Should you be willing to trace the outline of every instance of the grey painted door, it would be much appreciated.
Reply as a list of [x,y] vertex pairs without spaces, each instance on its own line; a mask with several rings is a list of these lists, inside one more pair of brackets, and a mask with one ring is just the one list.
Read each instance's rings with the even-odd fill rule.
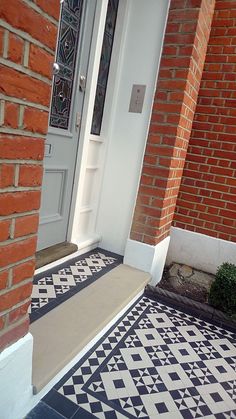
[[44,163],[44,173],[40,214],[40,219],[38,239],[38,250],[66,241],[76,159],[79,139],[79,120],[82,114],[90,47],[92,34],[96,0],[65,0],[62,4],[56,59],[56,65],[54,65],[54,74],[48,135],[46,141]]

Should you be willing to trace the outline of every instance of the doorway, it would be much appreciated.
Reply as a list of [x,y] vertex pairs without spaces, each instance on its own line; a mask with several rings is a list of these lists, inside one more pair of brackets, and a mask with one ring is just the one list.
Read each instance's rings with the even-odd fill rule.
[[83,0],[65,0],[62,4],[55,63],[53,68],[54,72],[48,133],[46,138],[44,164],[44,174],[42,192],[37,251],[65,241],[67,237],[68,224],[78,146],[80,139],[80,125],[82,116],[84,99],[86,88],[87,73],[96,7],[96,0],[91,0],[87,2]]

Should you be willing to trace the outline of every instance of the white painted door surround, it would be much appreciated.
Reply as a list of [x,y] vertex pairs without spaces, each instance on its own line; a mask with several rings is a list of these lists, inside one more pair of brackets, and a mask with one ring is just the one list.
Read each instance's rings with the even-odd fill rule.
[[[101,247],[124,255],[126,245],[129,235],[137,193],[142,166],[143,157],[147,138],[158,71],[169,5],[169,1],[165,0],[128,0],[123,24],[122,43],[120,48],[116,74],[112,86],[113,102],[109,110],[111,115],[110,124],[106,133],[107,146],[103,180],[100,196],[100,200],[97,218],[96,233],[102,236]],[[129,106],[133,84],[146,85],[143,109],[141,113],[129,113]]]
[[[73,198],[73,211],[70,222],[70,232],[72,241],[78,244],[79,248],[99,244],[106,249],[119,253],[124,254],[132,220],[144,153],[161,53],[169,4],[169,0],[150,0],[146,3],[142,0],[120,0],[111,62],[101,132],[99,136],[91,135],[91,114],[87,114],[81,164],[77,172]],[[130,98],[133,84],[140,84],[146,86],[143,108],[141,113],[129,113]],[[91,69],[91,83],[96,85],[96,71],[100,58],[95,41],[91,51],[96,51]],[[102,18],[106,12],[100,14],[100,31],[96,39],[100,43],[103,35]],[[91,95],[90,100],[93,108],[93,99]]]
[[[142,0],[120,0],[111,62],[101,131],[99,135],[91,135],[91,125],[103,37],[108,0],[97,0],[92,41],[87,76],[87,88],[85,93],[83,117],[81,121],[80,136],[75,173],[67,240],[72,241],[78,245],[80,249],[99,244],[106,249],[119,253],[124,254],[132,220],[142,165],[159,65],[169,4],[169,0],[150,0],[146,3]],[[130,100],[133,84],[146,85],[143,108],[141,113],[129,113]]]

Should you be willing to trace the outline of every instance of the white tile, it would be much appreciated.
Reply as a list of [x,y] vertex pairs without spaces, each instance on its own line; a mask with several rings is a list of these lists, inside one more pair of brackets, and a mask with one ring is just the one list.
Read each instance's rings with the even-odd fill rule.
[[66,285],[75,286],[76,284],[73,275],[65,275],[53,274],[52,276],[53,280],[53,284],[56,285]]
[[[135,386],[129,371],[125,370],[126,371],[112,372],[105,372],[101,373],[101,377],[107,396],[109,400],[116,399],[124,397],[138,396],[138,392]],[[124,386],[120,388],[116,388],[116,383],[122,380]]]
[[159,328],[174,327],[174,325],[167,315],[164,313],[158,313],[156,314],[148,314],[147,316],[148,318],[151,322],[155,328]]
[[[236,408],[236,404],[235,403],[230,397],[224,389],[219,383],[215,383],[217,384],[211,384],[200,386],[197,387],[197,391],[199,392],[209,408],[213,414],[221,413],[226,411],[235,409]],[[217,401],[217,395],[219,395],[219,401]]]
[[219,382],[224,382],[236,379],[236,372],[225,360],[221,358],[216,358],[218,359],[207,360],[204,362],[207,367],[212,374],[216,379]]
[[144,347],[148,346],[163,345],[166,343],[164,341],[158,332],[155,328],[149,328],[147,329],[136,329],[135,331],[141,342]]
[[[144,405],[149,417],[164,418],[174,418],[179,419],[177,418],[182,418],[182,416],[178,410],[176,405],[171,396],[168,392],[161,392],[163,393],[159,393],[148,395],[143,395],[142,398]],[[158,404],[164,404],[166,408],[167,412],[159,413],[157,409],[158,408]]]
[[229,340],[225,338],[226,339],[218,339],[210,340],[211,345],[212,345],[221,356],[225,358],[228,357],[236,357],[236,346],[233,345]]
[[201,360],[197,354],[194,350],[190,345],[189,343],[185,342],[184,343],[180,343],[170,344],[168,346],[172,353],[179,363],[186,363],[199,361]]
[[170,365],[158,367],[158,372],[163,382],[169,391],[171,390],[175,390],[193,386],[193,385],[187,374],[185,372],[180,365],[176,364],[172,365]]
[[204,336],[195,325],[190,325],[192,326],[182,326],[178,327],[178,329],[179,331],[186,340],[188,342],[192,342],[201,341],[205,339]]
[[32,298],[56,298],[56,295],[54,285],[33,285],[32,296]]
[[135,369],[153,367],[154,365],[151,359],[144,348],[140,347],[136,348],[122,348],[120,351],[122,355],[128,369]]

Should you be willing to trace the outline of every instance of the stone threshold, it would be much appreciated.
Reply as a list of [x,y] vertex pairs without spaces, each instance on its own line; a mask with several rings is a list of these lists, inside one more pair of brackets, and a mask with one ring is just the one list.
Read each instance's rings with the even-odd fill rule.
[[76,252],[78,250],[78,246],[75,244],[67,242],[63,242],[47,248],[36,252],[36,269],[38,269],[48,264],[49,264]]
[[33,336],[34,341],[33,358],[33,377],[34,395],[41,390],[85,347],[137,296],[142,292],[151,278],[150,274],[125,265],[120,265],[98,279],[93,283],[30,325],[30,332]]
[[218,310],[207,304],[196,301],[189,298],[164,289],[159,287],[158,286],[154,287],[148,284],[145,288],[145,295],[156,300],[161,301],[168,304],[172,304],[176,308],[182,310],[211,323],[223,328],[226,328],[234,333],[236,332],[236,322],[227,317],[226,314]]

